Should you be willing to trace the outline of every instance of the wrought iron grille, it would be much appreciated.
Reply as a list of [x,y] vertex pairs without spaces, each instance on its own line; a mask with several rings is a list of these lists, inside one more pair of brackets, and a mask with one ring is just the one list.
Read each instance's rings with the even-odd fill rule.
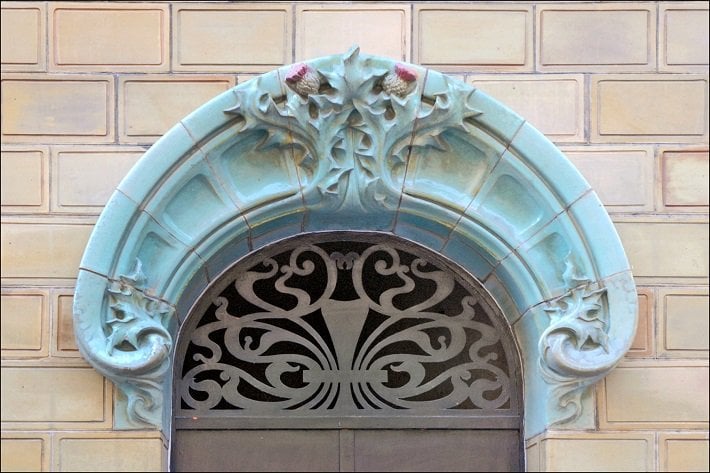
[[507,326],[476,281],[447,260],[411,242],[387,235],[353,232],[312,234],[282,242],[245,258],[220,277],[196,305],[181,334],[176,367],[178,416],[267,416],[277,414],[358,416],[367,414],[398,416],[402,415],[467,416],[518,412],[517,367]]

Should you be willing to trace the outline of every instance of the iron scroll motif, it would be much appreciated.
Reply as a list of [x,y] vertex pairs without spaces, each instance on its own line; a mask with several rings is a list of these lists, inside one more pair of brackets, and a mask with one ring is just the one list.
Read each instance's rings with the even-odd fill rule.
[[215,296],[190,335],[180,371],[180,408],[187,414],[231,410],[248,416],[290,411],[344,415],[378,412],[449,414],[496,410],[514,410],[517,406],[511,398],[511,380],[507,354],[499,330],[489,317],[490,309],[448,271],[390,241],[375,243],[352,241],[308,243],[265,258],[243,271]]

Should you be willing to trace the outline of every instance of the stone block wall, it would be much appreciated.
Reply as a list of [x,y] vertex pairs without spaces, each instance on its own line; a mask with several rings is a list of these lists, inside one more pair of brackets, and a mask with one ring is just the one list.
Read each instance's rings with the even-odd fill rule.
[[1,196],[2,360],[2,471],[157,470],[164,468],[165,439],[153,431],[113,431],[113,387],[82,360],[73,341],[71,303],[78,264],[90,232],[113,189],[145,150],[183,116],[219,93],[258,74],[300,60],[346,51],[354,43],[366,53],[382,55],[443,71],[475,85],[512,107],[557,144],[596,189],[615,223],[633,267],[639,294],[640,319],[636,340],[625,361],[595,390],[596,428],[590,431],[555,430],[526,441],[528,470],[642,470],[653,471],[708,470],[708,2],[500,2],[394,2],[390,3],[240,2],[49,2],[2,2]]

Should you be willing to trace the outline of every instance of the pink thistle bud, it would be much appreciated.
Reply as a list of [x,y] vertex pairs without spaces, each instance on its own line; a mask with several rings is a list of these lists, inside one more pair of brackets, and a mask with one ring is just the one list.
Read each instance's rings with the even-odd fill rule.
[[295,83],[304,78],[307,73],[309,69],[308,65],[302,63],[294,64],[287,74],[285,80],[289,83]]
[[302,96],[306,96],[318,93],[320,86],[320,78],[317,72],[304,63],[294,64],[287,74],[285,80],[288,86]]
[[400,79],[408,82],[412,82],[416,80],[417,76],[415,71],[406,67],[405,65],[401,64],[395,64],[395,72]]
[[383,78],[383,89],[387,94],[403,97],[410,93],[413,89],[412,83],[416,81],[416,72],[402,64],[395,64],[394,72],[390,72]]

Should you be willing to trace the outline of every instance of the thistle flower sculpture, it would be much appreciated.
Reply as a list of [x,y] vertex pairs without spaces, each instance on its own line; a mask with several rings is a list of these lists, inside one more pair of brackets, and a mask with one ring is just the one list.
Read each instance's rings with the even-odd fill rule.
[[390,95],[396,95],[400,97],[406,96],[413,88],[412,83],[416,81],[416,73],[411,69],[401,64],[396,64],[394,72],[390,72],[384,77],[383,84],[383,90]]
[[287,74],[285,80],[288,86],[290,87],[300,95],[305,96],[318,93],[320,86],[320,79],[318,73],[307,65],[308,64],[300,63],[294,65]]

